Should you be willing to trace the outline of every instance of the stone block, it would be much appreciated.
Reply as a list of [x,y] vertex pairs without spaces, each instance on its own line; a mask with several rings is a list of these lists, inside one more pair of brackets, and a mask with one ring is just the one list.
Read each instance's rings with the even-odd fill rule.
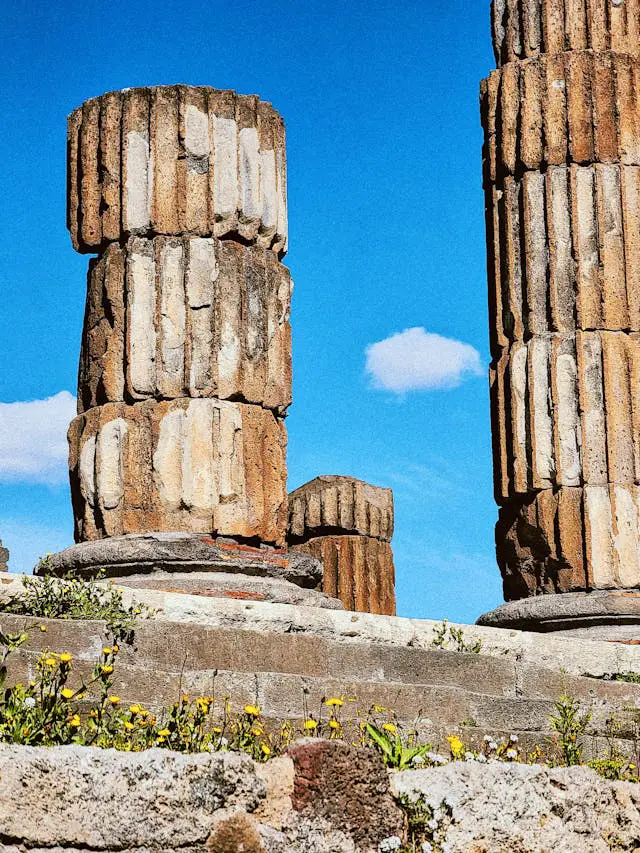
[[179,85],[121,90],[88,101],[70,115],[68,123],[68,225],[75,248],[82,252],[94,252],[129,235],[160,235],[239,236],[244,240],[283,255],[287,247],[287,214],[285,132],[281,117],[270,105],[254,96],[241,96],[234,92]]
[[3,545],[0,539],[0,572],[7,572],[8,570],[9,551]]
[[502,507],[496,530],[497,555],[504,582],[505,599],[511,600],[548,593],[564,593],[582,590],[630,589],[640,587],[640,488],[636,485],[605,484],[601,485],[544,490]]
[[508,64],[492,73],[481,85],[482,120],[485,134],[485,181],[501,188],[505,177],[532,170],[542,170],[553,165],[602,163],[640,165],[640,62],[631,56],[609,52],[575,51]]
[[340,599],[347,610],[387,615],[395,615],[395,573],[392,549],[389,543],[366,536],[328,535],[309,539],[303,543],[291,545],[291,549],[306,552],[320,560],[324,567],[323,590],[326,594]]
[[132,533],[167,531],[215,534],[284,545],[286,522],[286,428],[271,412],[260,407],[212,399],[183,399],[159,402],[149,400],[133,405],[112,403],[92,409],[74,419],[69,429],[70,471],[77,542]]
[[282,416],[291,402],[291,331],[289,319],[292,285],[290,274],[271,251],[213,238],[130,238],[125,244],[111,243],[90,266],[80,365],[78,399],[80,412],[106,403],[139,400],[214,397],[259,404]]
[[581,0],[546,0],[542,2],[527,0],[492,0],[491,9],[493,44],[497,65],[501,65],[543,54],[560,54],[566,51],[578,51],[588,48],[598,51],[610,51],[637,56],[640,51],[640,3],[636,0],[585,3]]
[[526,172],[519,178],[506,176],[502,190],[491,186],[487,191],[487,220],[492,341],[492,352],[495,358],[512,342],[547,332],[570,332],[578,330],[640,331],[640,167],[597,164],[590,166],[552,166],[544,174],[537,171]]
[[295,490],[289,496],[289,516],[288,537],[290,542],[295,543],[319,535],[335,532],[366,536],[390,542],[393,534],[393,495],[391,490],[374,486],[351,477],[332,475],[325,475],[316,478]]
[[514,343],[491,368],[491,393],[494,424],[494,471],[497,502],[504,504],[516,495],[525,495],[535,490],[561,487],[618,485],[628,487],[640,483],[640,420],[637,390],[640,373],[640,336],[636,333],[590,331],[567,335],[551,334],[537,335],[525,343]]

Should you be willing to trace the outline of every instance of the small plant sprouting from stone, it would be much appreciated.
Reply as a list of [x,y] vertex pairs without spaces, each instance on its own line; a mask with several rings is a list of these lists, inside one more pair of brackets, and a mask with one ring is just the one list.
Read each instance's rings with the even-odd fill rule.
[[406,736],[402,734],[398,727],[391,723],[386,723],[380,726],[368,721],[365,726],[366,733],[372,745],[380,754],[387,767],[399,770],[413,769],[425,763],[426,756],[433,750],[430,743],[419,744],[417,732],[409,732]]
[[583,738],[592,713],[582,711],[576,699],[565,694],[559,697],[555,703],[555,712],[550,719],[551,727],[556,734],[555,744],[560,754],[562,762],[566,767],[582,764],[583,746]]
[[434,808],[425,802],[423,796],[415,799],[405,795],[397,801],[405,816],[405,827],[406,845],[396,847],[398,853],[452,853],[450,846],[446,840],[447,829],[451,822],[452,810],[446,801],[442,801],[438,807]]
[[[122,589],[98,583],[100,576],[86,580],[68,574],[60,579],[49,574],[34,577],[24,576],[22,580],[24,592],[1,605],[1,609],[8,613],[42,618],[71,619],[85,619],[105,621],[110,635],[116,643],[131,640],[137,620],[151,615],[151,611],[142,604],[124,605]],[[47,563],[48,558],[42,558],[40,566]]]
[[464,637],[464,632],[462,628],[457,628],[449,624],[447,618],[433,628],[434,636],[432,640],[431,645],[435,647],[465,653],[480,654],[482,647],[482,642],[479,638],[473,642],[467,642]]

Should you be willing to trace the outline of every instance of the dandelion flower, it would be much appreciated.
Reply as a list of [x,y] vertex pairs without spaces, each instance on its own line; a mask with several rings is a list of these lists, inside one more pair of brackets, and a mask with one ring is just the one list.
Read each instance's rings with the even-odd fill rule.
[[305,730],[314,731],[317,727],[317,723],[315,720],[311,719],[307,719],[306,721],[305,719],[303,726]]
[[71,662],[72,658],[72,655],[68,653],[62,653],[64,654],[60,654],[59,658],[62,663],[67,663]]
[[139,714],[142,710],[141,706],[137,704],[136,704],[129,706],[129,710],[131,714],[135,715]]
[[244,711],[248,716],[252,716],[256,717],[260,715],[260,710],[258,706],[247,705],[244,707]]
[[40,625],[40,631],[43,632],[47,632],[48,630],[47,626],[45,625]]
[[105,647],[101,650],[104,655],[108,655],[112,654],[113,650],[113,649],[109,647]]
[[69,726],[76,728],[80,727],[81,723],[81,722],[80,718],[78,714],[74,714],[69,722]]
[[385,723],[382,727],[383,730],[392,734],[396,734],[397,730],[396,726],[390,723]]
[[132,731],[135,727],[135,726],[132,722],[128,721],[127,720],[124,724],[125,729],[129,730],[127,731]]
[[340,723],[336,720],[330,720],[329,722],[329,726],[330,728],[335,730],[340,728]]
[[272,752],[270,748],[267,744],[263,742],[261,745],[261,750],[263,754],[267,756],[271,754],[271,752]]
[[342,699],[338,697],[333,697],[326,700],[325,704],[330,707],[342,707],[344,703]]
[[61,695],[64,699],[71,699],[74,695],[74,691],[69,688],[65,688],[60,691]]
[[171,733],[169,729],[165,728],[161,730],[158,733],[159,736],[164,738],[168,736],[170,736]]
[[121,700],[120,701],[120,697],[116,695],[111,695],[113,696],[108,697],[108,701],[114,706],[119,704]]
[[115,668],[111,665],[103,665],[101,668],[102,673],[107,675],[113,673],[114,669]]
[[44,662],[48,667],[52,668],[56,666],[56,660],[51,657],[47,657]]

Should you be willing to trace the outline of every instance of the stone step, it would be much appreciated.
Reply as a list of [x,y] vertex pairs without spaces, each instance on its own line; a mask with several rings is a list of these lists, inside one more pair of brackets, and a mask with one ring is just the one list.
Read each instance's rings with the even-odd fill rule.
[[[316,716],[326,697],[344,696],[343,717],[367,712],[374,704],[391,708],[406,725],[420,721],[421,727],[440,740],[461,724],[497,737],[504,732],[528,733],[543,740],[550,732],[549,720],[558,696],[567,692],[593,711],[590,732],[593,736],[604,736],[607,717],[613,712],[622,726],[620,736],[631,736],[633,727],[627,708],[640,701],[640,685],[575,676],[509,658],[432,649],[352,643],[290,633],[262,632],[151,620],[139,622],[132,647],[122,643],[112,689],[126,702],[141,702],[155,709],[168,706],[182,694],[228,697],[236,710],[247,703],[260,705],[266,717],[273,720],[300,719],[308,708]],[[105,624],[97,621],[40,620],[0,614],[0,628],[7,633],[28,629],[30,642],[12,657],[10,678],[24,680],[33,678],[36,662],[43,651],[69,652],[74,656],[76,676],[88,678],[106,640]]]

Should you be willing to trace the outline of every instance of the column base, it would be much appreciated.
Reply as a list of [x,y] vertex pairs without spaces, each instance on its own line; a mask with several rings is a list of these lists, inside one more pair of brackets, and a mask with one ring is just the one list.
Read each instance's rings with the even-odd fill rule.
[[233,598],[339,609],[343,609],[341,602],[320,592],[323,574],[322,563],[306,554],[252,547],[223,539],[217,539],[201,534],[155,532],[128,535],[80,543],[52,556],[36,570],[37,574],[63,576],[70,573],[78,577],[93,578],[98,572],[124,586],[215,597]]
[[550,594],[508,602],[481,616],[477,621],[478,625],[543,633],[552,633],[557,636],[580,637],[588,639],[623,642],[640,645],[640,589],[626,589],[586,592]]

